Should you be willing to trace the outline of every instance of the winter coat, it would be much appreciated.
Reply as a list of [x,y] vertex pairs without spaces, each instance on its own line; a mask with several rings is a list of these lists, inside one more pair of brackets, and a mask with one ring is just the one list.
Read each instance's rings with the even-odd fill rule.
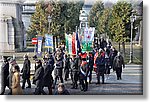
[[97,71],[100,72],[104,72],[105,70],[105,62],[106,64],[105,58],[105,54],[98,56],[95,62],[97,67]]
[[116,70],[117,70],[117,68],[123,69],[122,68],[122,66],[125,67],[124,60],[122,56],[120,55],[121,56],[117,56],[114,58],[113,65],[113,69]]
[[23,73],[22,76],[23,79],[27,79],[30,78],[30,67],[31,69],[30,64],[30,60],[26,59],[24,62],[22,71],[21,72]]
[[8,80],[9,72],[9,63],[7,62],[3,62],[1,68],[1,81],[2,83],[0,84],[5,85],[9,86],[9,78]]
[[51,68],[52,69],[51,67],[53,67],[48,64],[47,64],[43,66],[44,70],[43,81],[43,86],[48,86],[52,85],[53,81],[52,74],[51,76],[52,72]]
[[43,82],[44,68],[41,66],[37,66],[37,69],[33,77],[33,83],[35,83],[37,87],[42,86],[43,86]]

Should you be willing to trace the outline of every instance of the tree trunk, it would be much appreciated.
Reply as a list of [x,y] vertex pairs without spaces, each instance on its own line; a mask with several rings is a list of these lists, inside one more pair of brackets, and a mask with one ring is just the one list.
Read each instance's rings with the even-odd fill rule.
[[122,42],[123,53],[123,57],[125,57],[125,42]]
[[120,51],[120,41],[119,43],[119,53]]

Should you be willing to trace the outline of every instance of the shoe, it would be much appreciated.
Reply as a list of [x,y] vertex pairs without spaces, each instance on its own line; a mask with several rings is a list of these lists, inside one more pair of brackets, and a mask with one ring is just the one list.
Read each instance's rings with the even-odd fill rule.
[[75,87],[71,87],[71,89],[75,89]]
[[95,84],[100,84],[100,82],[98,82]]
[[29,87],[25,87],[27,88],[31,88],[31,86],[27,86]]

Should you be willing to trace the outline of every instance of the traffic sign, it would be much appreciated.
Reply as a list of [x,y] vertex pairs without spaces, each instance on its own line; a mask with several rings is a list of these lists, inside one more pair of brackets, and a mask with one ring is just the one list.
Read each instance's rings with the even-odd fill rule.
[[37,38],[32,38],[32,44],[37,44],[38,43]]

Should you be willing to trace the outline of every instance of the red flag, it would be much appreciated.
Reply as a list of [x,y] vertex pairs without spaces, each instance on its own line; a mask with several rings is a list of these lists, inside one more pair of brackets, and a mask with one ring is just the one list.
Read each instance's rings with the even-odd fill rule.
[[94,56],[94,63],[93,68],[94,66],[94,71],[96,72],[97,67],[95,62],[98,56],[98,52],[96,52]]
[[76,48],[75,44],[76,40],[76,33],[73,33],[72,38],[72,54],[76,54]]

